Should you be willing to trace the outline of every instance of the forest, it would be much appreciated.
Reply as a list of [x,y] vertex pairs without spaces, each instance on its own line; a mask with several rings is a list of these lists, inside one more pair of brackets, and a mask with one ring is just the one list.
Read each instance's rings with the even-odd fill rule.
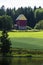
[[[38,28],[36,27],[43,29],[43,23],[42,25],[43,21],[43,7],[42,9],[40,5],[38,8],[35,6],[33,7],[35,8],[28,7],[24,7],[23,9],[23,7],[16,9],[15,7],[11,9],[12,8],[7,8],[6,10],[4,4],[0,9],[0,16],[6,15],[10,16],[12,18],[13,24],[12,22],[13,26],[16,22],[16,18],[21,14],[24,14],[27,19],[27,26],[30,26],[32,28]],[[39,25],[38,23],[39,21]],[[0,18],[1,18],[2,17],[0,17]],[[41,22],[41,23],[40,24],[40,22]],[[41,25],[41,26],[40,27],[40,25]],[[1,26],[0,25],[0,27],[1,27]]]

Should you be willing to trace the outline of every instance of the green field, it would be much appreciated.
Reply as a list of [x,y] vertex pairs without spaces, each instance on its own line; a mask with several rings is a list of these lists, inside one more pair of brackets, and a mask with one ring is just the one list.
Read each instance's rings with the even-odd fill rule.
[[43,31],[39,32],[10,32],[8,33],[12,43],[12,47],[19,48],[30,49],[32,49],[35,50],[33,49],[37,50],[35,49],[42,50],[43,50]]

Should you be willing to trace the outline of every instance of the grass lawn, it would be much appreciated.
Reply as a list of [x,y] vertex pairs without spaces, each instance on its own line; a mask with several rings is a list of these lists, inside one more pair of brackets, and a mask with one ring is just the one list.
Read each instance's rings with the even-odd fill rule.
[[13,38],[11,37],[15,38],[13,37],[20,38],[43,38],[43,31],[39,31],[41,32],[9,32],[9,37]]
[[35,50],[33,49],[43,50],[43,31],[39,31],[41,32],[10,32],[8,33],[12,43],[12,46],[16,48],[21,48],[27,49],[31,49]]

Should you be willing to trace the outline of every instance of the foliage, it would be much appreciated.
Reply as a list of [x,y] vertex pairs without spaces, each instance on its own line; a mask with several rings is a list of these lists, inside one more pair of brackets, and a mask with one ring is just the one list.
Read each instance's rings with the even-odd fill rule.
[[0,29],[2,30],[6,29],[4,30],[11,30],[12,28],[12,26],[13,22],[11,17],[7,15],[2,15],[4,16],[0,16]]
[[5,9],[4,4],[0,9],[0,16],[5,15]]
[[28,26],[26,26],[27,31],[28,30],[31,30],[32,28]]
[[[15,8],[15,7],[11,9],[12,8],[7,8],[6,11],[4,6],[3,5],[0,9],[0,16],[5,15],[11,16],[11,17],[13,21],[13,27],[16,22],[16,18],[21,14],[24,14],[27,19],[27,26],[30,26],[31,28],[35,28],[33,27],[37,24],[35,23],[39,23],[37,22],[43,19],[43,7],[42,9],[40,5],[37,9],[36,5],[33,10],[31,7],[24,7],[23,9],[23,7],[16,9]],[[11,21],[11,20],[10,19],[10,21]]]
[[6,56],[7,53],[10,52],[11,43],[8,37],[7,31],[3,30],[2,35],[0,38],[1,38],[1,51],[4,57],[5,56]]
[[37,29],[43,29],[43,20],[40,20],[35,26],[34,28]]
[[43,19],[43,9],[41,8],[37,9],[36,8],[35,13],[36,23],[41,20]]

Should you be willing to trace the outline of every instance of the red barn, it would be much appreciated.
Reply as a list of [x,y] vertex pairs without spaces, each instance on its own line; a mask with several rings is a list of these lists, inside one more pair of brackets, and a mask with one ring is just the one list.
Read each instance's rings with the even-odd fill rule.
[[18,29],[23,30],[25,30],[27,25],[27,21],[26,17],[22,14],[18,16],[16,20],[16,22]]

